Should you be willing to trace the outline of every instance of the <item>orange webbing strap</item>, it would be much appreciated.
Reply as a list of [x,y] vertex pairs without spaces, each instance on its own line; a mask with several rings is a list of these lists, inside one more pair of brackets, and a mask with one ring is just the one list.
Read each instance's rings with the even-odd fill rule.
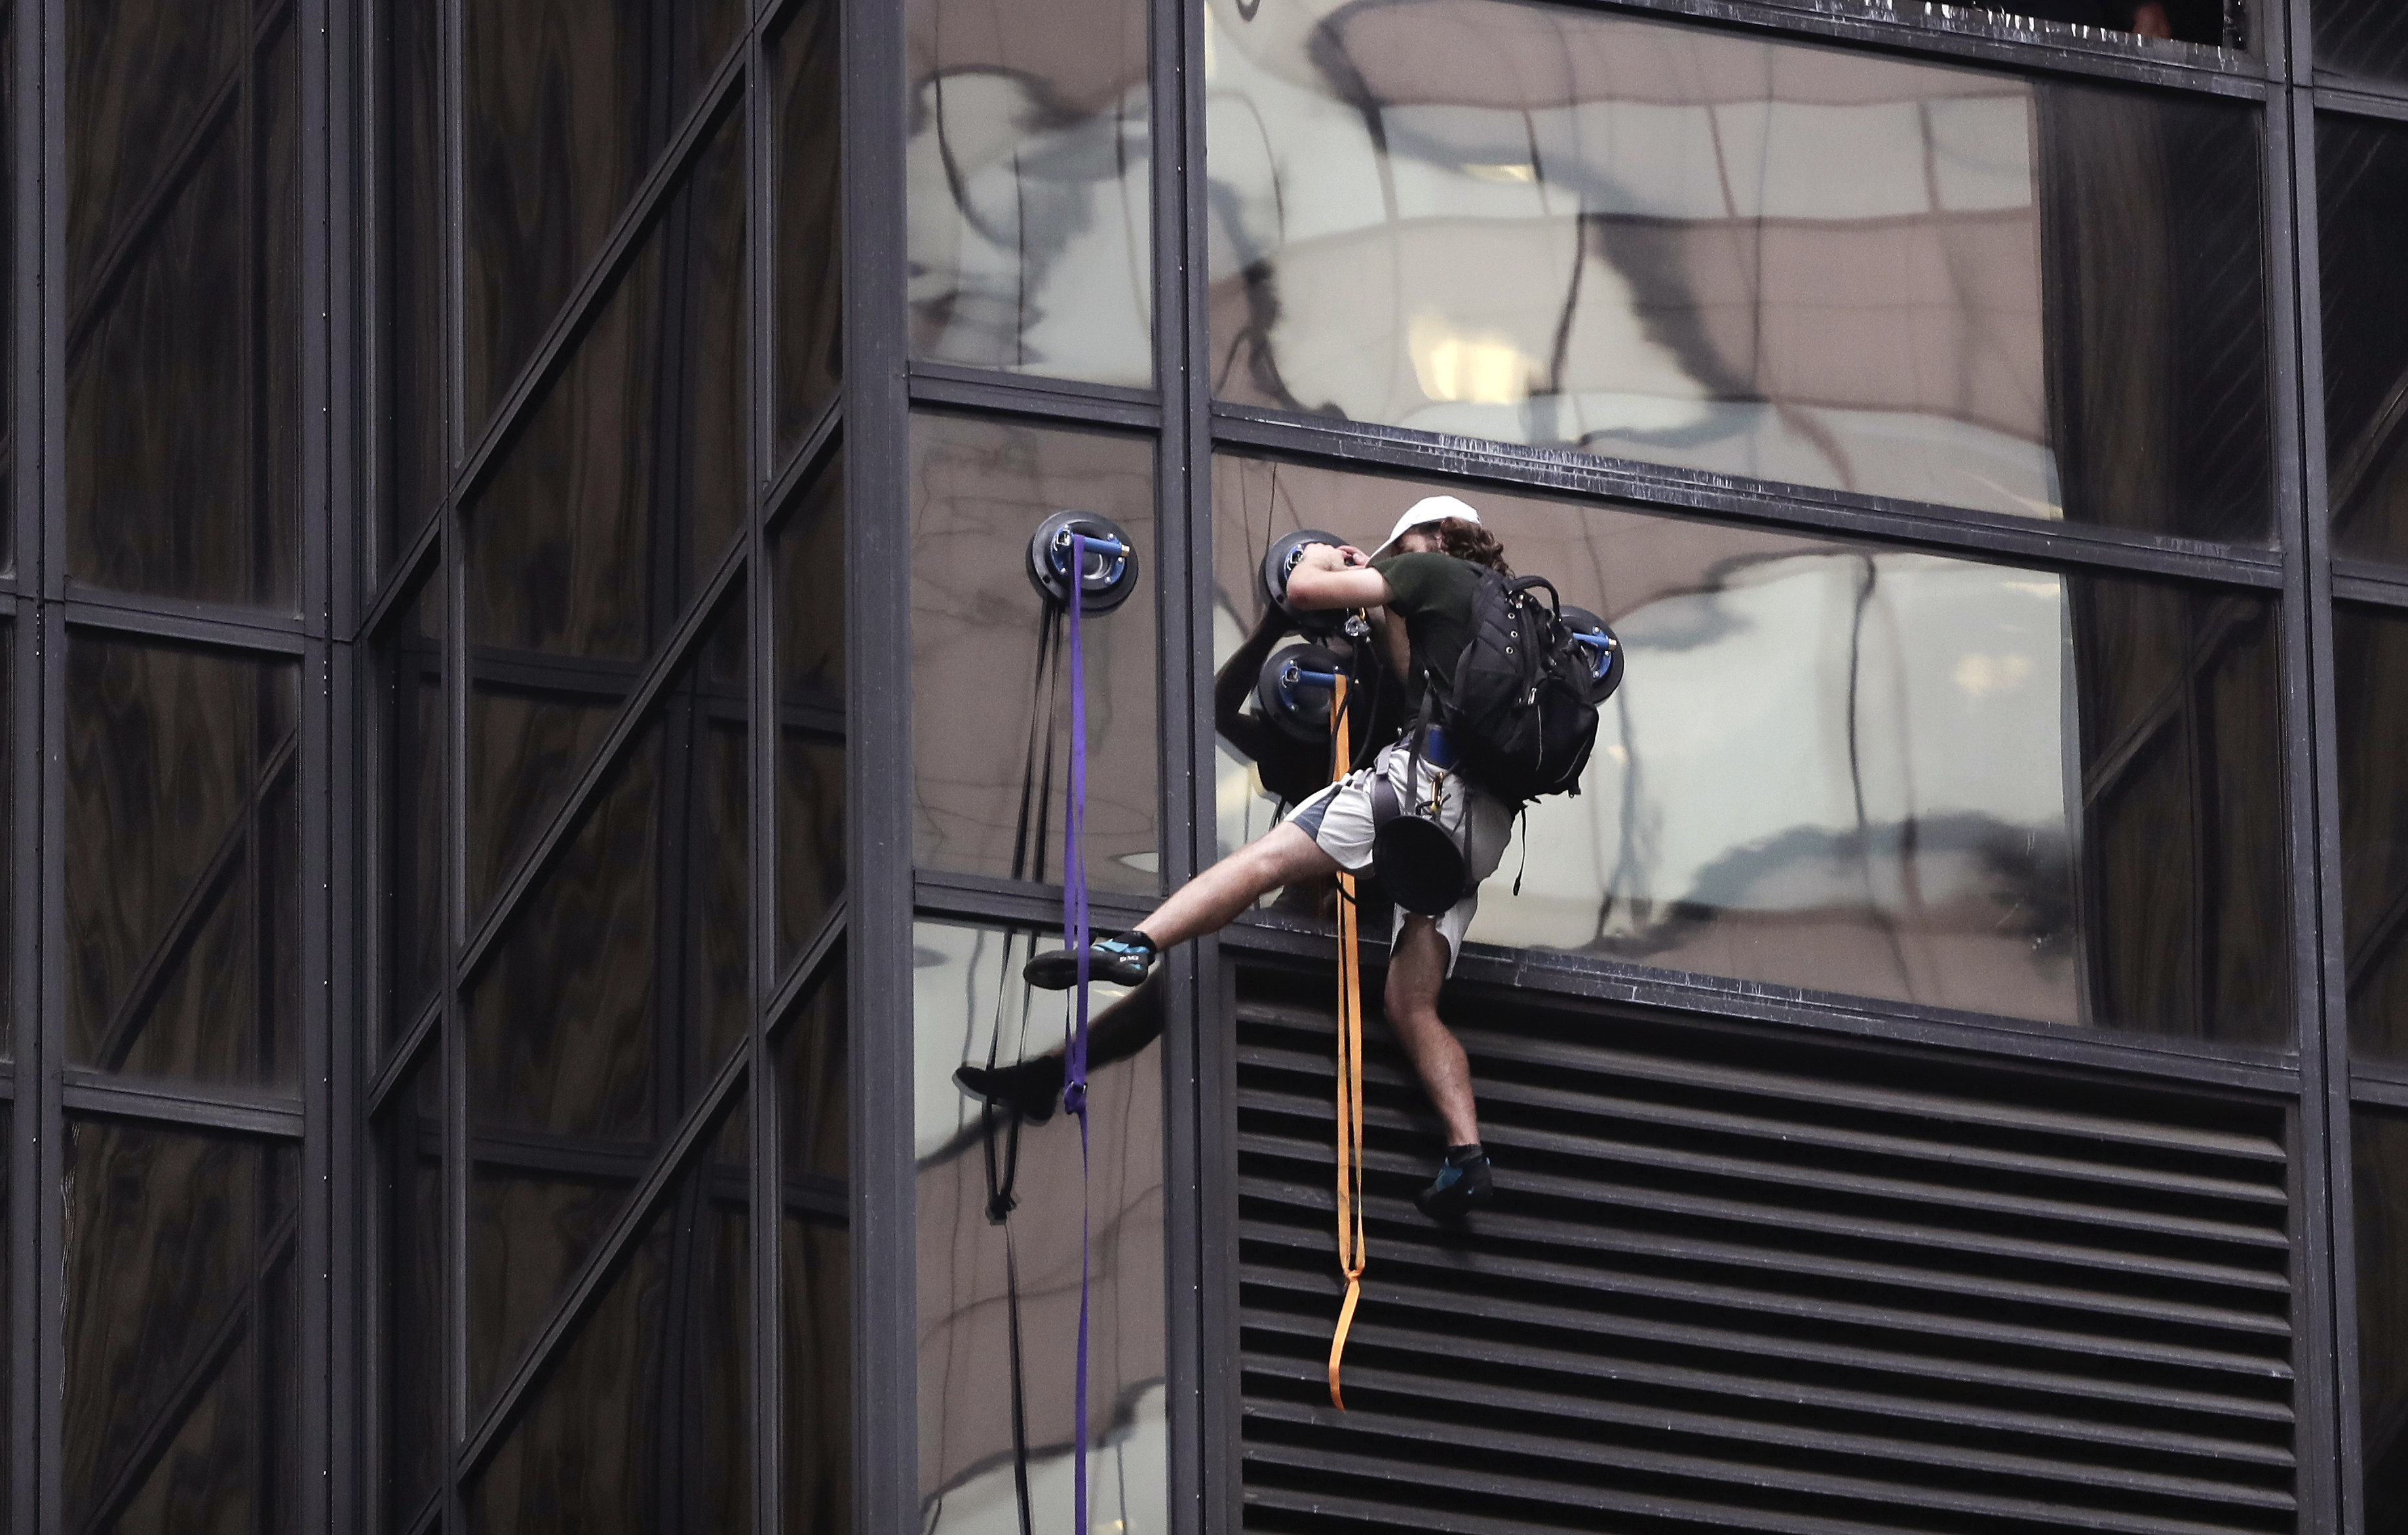
[[[1340,895],[1338,911],[1340,945],[1337,1057],[1337,1172],[1336,1199],[1339,1259],[1346,1288],[1329,1355],[1327,1373],[1332,1405],[1344,1411],[1340,1382],[1342,1353],[1359,1298],[1366,1254],[1362,1207],[1363,1143],[1363,1033],[1354,882],[1352,876],[1340,870],[1337,877]],[[1351,767],[1350,733],[1345,708],[1347,682],[1342,673],[1335,681],[1332,700],[1334,779],[1342,778]]]

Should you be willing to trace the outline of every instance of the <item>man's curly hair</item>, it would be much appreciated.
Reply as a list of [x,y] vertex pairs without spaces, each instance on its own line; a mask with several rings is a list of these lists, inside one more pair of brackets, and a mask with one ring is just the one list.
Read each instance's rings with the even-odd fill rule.
[[1514,574],[1506,560],[1499,540],[1483,525],[1457,518],[1447,518],[1427,526],[1426,530],[1438,543],[1440,552],[1484,567],[1510,578]]

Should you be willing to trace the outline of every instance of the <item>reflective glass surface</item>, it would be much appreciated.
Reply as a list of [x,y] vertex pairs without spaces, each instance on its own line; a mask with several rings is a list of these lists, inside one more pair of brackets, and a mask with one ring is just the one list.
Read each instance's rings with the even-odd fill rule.
[[777,796],[780,966],[790,963],[810,940],[845,884],[845,803],[844,703],[845,673],[843,471],[841,458],[828,464],[773,535],[780,723]]
[[787,1027],[780,1048],[781,1134],[783,1152],[781,1305],[784,1378],[785,1519],[788,1535],[810,1535],[851,1528],[851,1412],[850,1254],[847,1231],[846,986],[840,962]]
[[66,569],[74,581],[123,591],[291,609],[295,603],[299,311],[298,50],[275,5],[230,0],[136,0],[65,8],[67,163]]
[[380,448],[383,477],[380,524],[383,557],[389,559],[433,510],[445,490],[446,445],[443,388],[444,237],[440,10],[419,0],[386,0],[383,10],[382,197],[385,314],[381,315],[385,374]]
[[2408,1116],[2360,1107],[2352,1108],[2352,1180],[2357,1271],[2358,1370],[2364,1527],[2369,1535],[2396,1535],[2408,1528]]
[[906,0],[908,117],[906,158],[912,355],[928,360],[1136,387],[1153,385],[1150,151],[1146,7],[1139,0]]
[[1900,0],[1892,9],[1905,19],[1946,25],[1979,17],[2052,40],[2077,36],[2067,29],[2077,28],[2214,46],[2240,46],[2246,41],[2246,15],[2241,0],[1971,0],[1971,4],[1943,5],[1924,0]]
[[2316,71],[2393,85],[2408,82],[2408,13],[2390,0],[2310,0],[2307,6],[2313,23],[2313,57]]
[[[1537,801],[1483,898],[1470,940],[1592,954],[1657,967],[1986,1013],[2262,1046],[2288,1042],[2278,678],[2272,604],[2254,595],[2042,570],[1477,491],[1470,495],[1518,572],[1548,576],[1567,601],[1606,617],[1627,645],[1628,678],[1607,706],[1581,795]],[[1441,487],[1225,458],[1214,461],[1215,666],[1228,665],[1263,611],[1256,569],[1268,540],[1306,524],[1376,544],[1400,509]],[[1223,733],[1219,834],[1225,852],[1268,828],[1276,808],[1261,782],[1287,776],[1241,757]]]
[[68,944],[65,1009],[69,1059],[105,1071],[288,1088],[295,1082],[299,1005],[295,665],[225,652],[73,634],[69,638],[66,659],[64,920]]
[[477,683],[471,716],[470,897],[481,902],[547,817],[652,653],[735,536],[745,503],[742,151],[738,118],[723,124],[494,474],[468,511],[467,621]]
[[439,569],[398,615],[379,648],[387,817],[378,885],[382,911],[385,996],[379,1012],[380,1039],[399,1039],[436,993],[446,952],[442,912],[444,818],[444,733],[442,652],[446,630],[443,573]]
[[774,77],[775,234],[777,441],[781,457],[796,446],[818,411],[833,395],[841,376],[840,244],[838,160],[840,86],[835,0],[805,0],[769,45]]
[[70,1122],[63,1190],[64,1505],[66,1529],[278,1531],[300,1529],[294,1263],[297,1152],[291,1146],[93,1119]]
[[683,0],[674,5],[629,5],[618,0],[468,0],[465,16],[466,324],[466,423],[473,440],[623,213],[625,204],[695,101],[699,87],[725,53],[744,15],[740,0]]
[[[1074,1376],[1081,1290],[1081,1126],[1065,1112],[1035,1126],[1013,1114],[984,1112],[953,1080],[958,1066],[1006,1066],[1060,1049],[1068,996],[1031,992],[1018,978],[1032,951],[1026,934],[924,923],[915,927],[914,994],[921,1528],[926,1535],[996,1535],[1065,1527],[1073,1517]],[[1092,1155],[1084,1212],[1091,1222],[1089,1505],[1097,1528],[1141,1535],[1167,1531],[1163,1184],[1158,985],[1129,993],[1096,987],[1089,1106]]]
[[1040,521],[1067,508],[1111,518],[1139,547],[1140,586],[1120,609],[1083,623],[1089,787],[1085,826],[1089,880],[1096,888],[1151,893],[1158,887],[1158,725],[1153,455],[1146,439],[919,414],[911,428],[912,615],[916,864],[929,868],[1047,882],[1059,882],[1069,700],[1060,623],[1032,583],[1027,549]]
[[407,1528],[443,1473],[445,1422],[442,1383],[445,1375],[443,1172],[444,1154],[441,1048],[430,1048],[402,1084],[377,1129],[381,1221],[378,1272],[383,1301],[380,1332],[384,1486],[380,1495],[393,1528]]
[[2408,561],[2408,295],[2398,276],[2408,256],[2408,127],[2325,113],[2316,122],[2329,502],[2332,519],[2332,550],[2337,555],[2389,562]]
[[696,663],[681,674],[530,896],[490,964],[471,986],[468,1010],[469,1112],[482,1153],[470,1190],[470,1376],[478,1400],[516,1356],[749,1023],[748,795],[744,619],[739,598],[718,617]]
[[2258,122],[2243,108],[2006,77],[1514,0],[1412,0],[1374,7],[1306,0],[1211,0],[1206,14],[1213,391],[1234,402],[1988,511],[2202,538],[2264,539],[2269,529],[2269,427]]
[[2340,803],[2344,947],[2349,1028],[2353,1053],[2363,1057],[2408,1060],[2408,766],[2400,746],[2408,736],[2408,615],[2341,604],[2333,618],[2335,730]]

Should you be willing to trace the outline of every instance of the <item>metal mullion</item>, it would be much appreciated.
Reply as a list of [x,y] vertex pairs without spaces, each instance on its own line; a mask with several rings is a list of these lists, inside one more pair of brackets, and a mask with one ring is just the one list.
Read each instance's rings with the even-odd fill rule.
[[47,409],[43,397],[50,328],[45,283],[46,210],[53,191],[45,176],[48,62],[45,39],[54,7],[41,0],[24,0],[11,7],[11,86],[13,286],[7,296],[9,388],[5,429],[12,448],[9,515],[15,580],[27,600],[6,629],[5,664],[10,668],[9,776],[10,985],[7,997],[12,1081],[7,1155],[8,1215],[0,1231],[10,1280],[5,1353],[9,1411],[6,1450],[13,1469],[5,1516],[12,1529],[40,1529],[45,1513],[55,1518],[57,1499],[45,1492],[57,1434],[44,1430],[47,1296],[41,1279],[45,1255],[55,1250],[55,1221],[47,1215],[45,1167],[57,1161],[47,1076],[47,1030],[41,1023],[43,911],[40,876],[46,808],[44,739],[46,653],[40,607]]
[[437,986],[441,1008],[442,1113],[445,1133],[441,1173],[444,1207],[438,1221],[444,1279],[441,1467],[434,1495],[442,1530],[456,1535],[466,1528],[455,1454],[468,1434],[468,1239],[471,1169],[467,1123],[466,1050],[457,963],[467,924],[468,674],[465,545],[456,472],[466,455],[465,389],[465,0],[440,0],[437,96],[444,208],[441,389],[447,490],[437,511],[445,595],[445,673],[442,697],[445,826],[441,895],[443,951]]
[[[1063,896],[1059,884],[919,869],[912,880],[914,907],[920,913],[978,922],[992,921],[1018,926],[1060,926]],[[1158,898],[1114,892],[1092,894],[1089,904],[1097,924],[1115,923],[1135,925],[1159,903]]]
[[700,92],[697,100],[632,195],[514,379],[497,397],[452,479],[454,500],[469,500],[502,456],[514,434],[540,403],[553,374],[569,361],[582,334],[615,293],[619,278],[638,254],[655,219],[707,145],[742,81],[743,45],[739,42],[718,65]]
[[[59,1529],[64,1523],[64,1413],[50,1405],[64,1402],[64,1122],[57,1075],[65,1052],[63,984],[66,932],[63,900],[44,898],[61,888],[64,779],[49,748],[64,739],[64,618],[55,610],[37,606],[33,614],[34,656],[19,671],[39,679],[20,706],[22,751],[41,766],[20,791],[20,806],[37,818],[39,832],[17,855],[30,908],[19,920],[24,962],[17,984],[27,1008],[18,1016],[20,1239],[13,1289],[31,1333],[17,1367],[22,1444],[31,1445],[31,1458],[20,1460],[16,1501],[25,1529]],[[36,423],[35,431],[17,439],[38,449],[16,472],[21,522],[20,559],[33,561],[37,594],[57,595],[64,550],[64,397],[46,381],[65,379],[65,295],[43,275],[65,271],[64,24],[67,0],[32,0],[22,9],[40,16],[38,40],[20,75],[40,79],[19,117],[39,124],[21,149],[20,208],[38,210],[20,237],[20,380],[30,386],[17,407],[19,421]]]
[[61,1102],[79,1117],[101,1116],[154,1125],[172,1125],[298,1143],[304,1135],[304,1102],[298,1096],[194,1091],[170,1081],[124,1080],[82,1069],[69,1068],[62,1072]]
[[765,532],[772,540],[802,491],[815,481],[830,457],[840,447],[842,437],[841,395],[824,407],[805,434],[800,444],[777,471],[763,498]]
[[2388,1110],[2408,1110],[2408,1080],[2401,1080],[2396,1076],[2372,1074],[2362,1063],[2353,1067],[2350,1095],[2353,1105],[2363,1104]]
[[1571,452],[1218,404],[1211,408],[1214,444],[1224,451],[1347,472],[1410,475],[1486,486],[1514,494],[1548,494],[1612,503],[1618,508],[1795,531],[1810,537],[1864,538],[1991,562],[2010,561],[2032,567],[2131,573],[2272,590],[2283,584],[2284,555],[2275,549],[2130,534],[2086,524],[2000,516],[1770,482],[1753,482]]
[[912,402],[1024,416],[1040,420],[1102,423],[1127,428],[1153,429],[1161,424],[1163,407],[1153,401],[1096,397],[1043,387],[1001,382],[1007,374],[983,379],[931,378],[916,369],[907,383]]
[[2396,96],[2378,93],[2367,90],[2323,83],[2315,87],[2312,94],[2316,110],[2393,122],[2408,122],[2408,95]]
[[[396,612],[419,595],[426,572],[439,564],[438,545],[443,524],[442,518],[428,516],[397,558],[388,576],[366,604],[365,614],[354,626],[337,626],[333,632],[340,638],[372,641],[389,624]],[[377,504],[372,496],[362,495],[360,504],[369,516]]]
[[764,1036],[774,1045],[801,1003],[813,991],[833,962],[842,954],[846,937],[847,909],[845,898],[840,896],[792,964],[787,967],[764,1007]]
[[81,590],[61,604],[72,626],[291,657],[302,655],[312,639],[300,619],[222,610],[208,613],[196,604],[150,605],[116,598],[99,597]]
[[[422,1064],[421,1056],[438,1031],[443,1011],[439,987],[411,1024],[402,1033],[364,1093],[363,1119],[369,1122],[380,1117],[393,1097]],[[370,987],[366,993],[371,997],[382,997],[382,987]]]

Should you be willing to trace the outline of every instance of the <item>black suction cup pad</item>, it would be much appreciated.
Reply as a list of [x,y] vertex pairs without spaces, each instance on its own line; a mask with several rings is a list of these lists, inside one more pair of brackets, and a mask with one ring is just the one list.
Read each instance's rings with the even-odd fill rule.
[[1334,653],[1320,645],[1302,643],[1284,646],[1268,658],[1259,675],[1254,696],[1262,717],[1287,737],[1305,743],[1325,743],[1330,739],[1333,687],[1324,679],[1343,669]]
[[1336,634],[1343,624],[1345,613],[1338,610],[1298,610],[1286,602],[1285,590],[1288,575],[1306,544],[1321,543],[1336,547],[1344,542],[1338,535],[1316,529],[1302,529],[1275,539],[1266,552],[1260,573],[1265,598],[1283,612],[1297,629],[1307,633]]
[[1585,610],[1567,605],[1561,609],[1561,620],[1573,634],[1599,637],[1612,643],[1603,651],[1601,662],[1590,689],[1589,697],[1592,704],[1602,704],[1613,694],[1622,681],[1626,666],[1625,652],[1613,631],[1599,618]]
[[1071,534],[1112,542],[1118,549],[1090,548],[1079,581],[1084,614],[1111,612],[1133,594],[1140,575],[1139,556],[1128,535],[1111,519],[1084,512],[1060,511],[1043,520],[1028,544],[1027,571],[1032,582],[1050,605],[1066,606],[1068,598]]

